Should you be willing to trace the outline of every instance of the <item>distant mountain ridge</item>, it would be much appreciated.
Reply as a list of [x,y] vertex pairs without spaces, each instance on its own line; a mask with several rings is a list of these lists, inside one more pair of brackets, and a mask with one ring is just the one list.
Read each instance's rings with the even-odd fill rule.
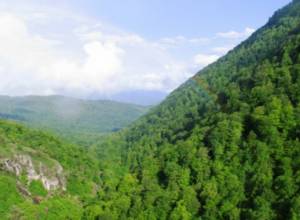
[[30,96],[18,97],[0,96],[0,118],[13,120],[21,122],[33,127],[52,130],[58,133],[93,133],[95,134],[113,132],[119,130],[128,125],[142,115],[147,112],[149,107],[142,106],[126,103],[104,100],[88,100],[78,99],[61,96]]

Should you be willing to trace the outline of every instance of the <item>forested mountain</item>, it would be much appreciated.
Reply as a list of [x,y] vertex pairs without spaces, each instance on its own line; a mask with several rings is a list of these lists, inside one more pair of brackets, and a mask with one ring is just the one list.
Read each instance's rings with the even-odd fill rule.
[[[161,104],[144,116],[128,129],[112,137],[98,147],[100,156],[103,149],[113,149],[121,152],[119,161],[105,167],[102,176],[103,184],[98,194],[98,200],[87,209],[90,219],[244,219],[300,219],[300,52],[300,0],[295,0],[290,4],[276,12],[266,25],[258,30],[247,40],[216,62],[201,71],[174,92]],[[125,171],[120,171],[117,167],[123,167]]]
[[0,121],[0,219],[80,219],[83,214],[83,208],[85,201],[95,197],[100,180],[99,175],[98,163],[92,155],[87,152],[84,148],[65,143],[50,135],[42,132],[27,129],[23,126],[10,122]]
[[[266,25],[257,31],[247,40],[216,62],[202,70],[176,90],[163,102],[152,109],[129,127],[99,140],[89,148],[85,148],[64,142],[46,133],[29,129],[11,122],[0,121],[0,216],[4,219],[168,219],[176,220],[203,219],[251,219],[255,220],[278,219],[300,219],[300,35],[300,0],[296,0],[274,14]],[[32,111],[43,112],[47,110],[53,113],[53,103],[43,105],[30,101],[32,108],[28,109],[22,103],[14,110],[1,101],[4,117],[26,122],[27,117],[39,127],[43,127],[42,118],[46,117],[47,125],[55,124],[57,131],[74,130],[81,133],[85,129],[89,132],[99,131],[98,111],[91,107],[84,107],[80,114],[87,122],[78,121],[68,124],[68,116],[76,115],[78,105],[67,104],[64,117],[54,119],[50,113],[40,114],[36,122],[31,118]],[[64,99],[59,96],[51,99]],[[109,110],[110,116],[116,113]],[[108,130],[118,127],[113,125]]]
[[148,107],[141,106],[110,101],[101,101],[83,100],[59,96],[36,96],[14,97],[0,96],[0,118],[14,120],[24,123],[33,127],[48,129],[54,131],[59,134],[65,134],[65,136],[69,134],[93,134],[106,133],[116,131],[128,125],[147,111]]

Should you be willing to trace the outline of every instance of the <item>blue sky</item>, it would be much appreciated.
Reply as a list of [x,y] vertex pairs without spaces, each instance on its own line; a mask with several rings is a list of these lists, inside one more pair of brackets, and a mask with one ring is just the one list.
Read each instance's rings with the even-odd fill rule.
[[257,28],[264,24],[274,11],[280,8],[290,2],[290,0],[253,0],[249,1],[243,0],[154,0],[127,0],[123,1],[105,0],[92,1],[90,0],[80,0],[76,1],[65,1],[65,6],[76,8],[82,13],[86,13],[97,18],[111,23],[132,32],[137,32],[152,39],[155,39],[166,36],[186,35],[188,37],[212,35],[217,32],[225,32],[229,30],[241,30],[247,26]]
[[84,98],[104,98],[144,104],[152,104],[159,101],[167,94],[193,75],[197,71],[216,60],[249,36],[258,28],[266,23],[269,17],[278,9],[291,1],[285,0],[254,0],[250,1],[238,0],[150,0],[125,0],[121,1],[107,0],[75,0],[71,1],[63,0],[26,0],[13,0],[5,2],[0,2],[0,75],[0,94],[7,95],[47,95],[58,94]]

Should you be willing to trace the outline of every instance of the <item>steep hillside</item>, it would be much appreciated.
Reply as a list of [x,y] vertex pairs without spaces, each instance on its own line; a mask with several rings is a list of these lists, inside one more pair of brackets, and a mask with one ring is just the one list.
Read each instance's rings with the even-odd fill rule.
[[59,134],[93,134],[106,133],[116,131],[128,125],[146,112],[148,108],[131,104],[120,103],[111,101],[94,101],[82,100],[58,96],[48,96],[44,97],[40,96],[14,97],[0,96],[0,118],[14,120],[18,121],[37,128],[42,128],[52,130]]
[[24,127],[11,122],[0,121],[0,219],[82,219],[84,203],[91,198],[95,197],[100,180],[99,177],[98,164],[94,158],[82,148],[62,142],[51,135],[28,129]]
[[300,0],[294,0],[291,4],[276,12],[266,25],[260,29],[244,42],[215,63],[202,70],[168,97],[164,102],[138,121],[128,129],[99,146],[99,153],[108,148],[121,151],[119,163],[126,168],[117,182],[119,173],[114,175],[112,170],[116,169],[115,162],[103,170],[103,190],[99,195],[99,202],[90,207],[102,207],[97,210],[90,208],[90,216],[108,219],[200,219],[291,219],[300,219],[300,46]]

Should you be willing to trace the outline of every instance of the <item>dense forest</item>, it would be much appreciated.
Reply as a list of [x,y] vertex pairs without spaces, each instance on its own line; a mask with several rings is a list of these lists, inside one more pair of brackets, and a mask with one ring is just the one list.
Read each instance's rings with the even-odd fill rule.
[[[90,209],[90,216],[106,219],[260,219],[300,219],[300,91],[300,0],[294,2],[276,12],[266,25],[260,29],[244,42],[215,63],[202,70],[168,97],[165,101],[139,120],[127,130],[103,144],[101,148],[118,147],[121,152],[118,164],[109,166],[104,172],[103,185],[98,196],[99,201],[92,205],[98,207],[97,211]],[[126,169],[120,177],[119,164]],[[117,174],[112,183],[112,166]]]
[[[99,139],[87,148],[83,148],[38,131],[31,130],[11,122],[0,122],[0,160],[2,167],[0,174],[0,215],[10,219],[170,219],[174,220],[205,219],[293,219],[300,219],[300,46],[300,0],[295,1],[276,12],[267,23],[249,38],[216,62],[206,67],[168,96],[166,100],[152,109],[129,127],[118,132]],[[30,155],[37,165],[41,161],[51,167],[58,167],[58,162],[63,169],[65,183],[56,189],[48,191],[38,180],[29,181],[22,175],[15,176],[7,167],[2,168],[9,157],[11,161],[16,161],[15,154]],[[28,191],[28,195],[20,193],[20,185]]]

